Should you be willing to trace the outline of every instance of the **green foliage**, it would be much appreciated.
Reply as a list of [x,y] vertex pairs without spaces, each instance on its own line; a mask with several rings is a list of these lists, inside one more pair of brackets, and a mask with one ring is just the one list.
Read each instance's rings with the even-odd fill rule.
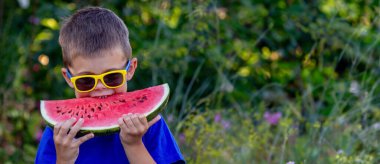
[[[0,81],[0,145],[0,160],[9,163],[33,162],[41,130],[44,126],[39,114],[38,102],[42,99],[61,99],[74,97],[73,91],[65,84],[60,72],[62,65],[61,51],[57,41],[61,20],[82,7],[90,5],[104,6],[112,10],[124,20],[129,29],[134,56],[139,59],[139,67],[133,80],[128,83],[133,90],[167,82],[172,89],[171,98],[164,114],[185,156],[189,163],[285,163],[290,160],[299,163],[380,163],[379,132],[380,128],[379,85],[380,66],[379,1],[348,1],[338,0],[300,1],[251,1],[247,0],[233,1],[202,0],[194,1],[177,0],[143,1],[91,1],[74,3],[60,0],[48,1],[14,1],[6,0],[0,2]],[[281,112],[281,117],[272,123],[267,113]],[[25,7],[17,2],[30,2]]]

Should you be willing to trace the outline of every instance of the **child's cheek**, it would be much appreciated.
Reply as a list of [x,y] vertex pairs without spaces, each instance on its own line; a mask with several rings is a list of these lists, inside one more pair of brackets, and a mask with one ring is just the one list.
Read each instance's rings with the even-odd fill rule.
[[75,95],[77,99],[78,98],[90,97],[90,94],[88,93],[83,93],[75,91]]
[[118,88],[116,88],[114,89],[115,93],[122,93],[127,92],[127,85],[124,85]]

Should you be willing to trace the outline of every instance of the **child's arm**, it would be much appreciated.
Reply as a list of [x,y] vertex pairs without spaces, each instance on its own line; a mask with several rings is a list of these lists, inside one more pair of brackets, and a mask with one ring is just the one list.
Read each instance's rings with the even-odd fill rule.
[[91,133],[76,139],[74,138],[77,133],[80,129],[83,123],[83,119],[79,119],[75,125],[73,127],[73,123],[76,121],[75,118],[73,118],[58,124],[54,126],[54,142],[56,150],[57,159],[56,164],[63,163],[67,164],[70,163],[74,163],[77,158],[79,154],[79,146],[86,141],[94,137],[94,134]]
[[149,127],[160,119],[161,118],[157,117],[148,123],[146,117],[142,115],[132,114],[128,114],[119,119],[119,124],[121,129],[120,134],[120,138],[124,149],[128,159],[130,163],[142,163],[146,164],[151,163],[155,163],[151,155],[150,155],[142,141],[142,137],[147,131]]

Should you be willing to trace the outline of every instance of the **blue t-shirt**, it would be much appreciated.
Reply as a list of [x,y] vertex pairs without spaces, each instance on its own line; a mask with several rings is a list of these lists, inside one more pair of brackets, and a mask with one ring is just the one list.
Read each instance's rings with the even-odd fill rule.
[[[79,155],[75,163],[108,164],[106,163],[114,164],[129,163],[119,137],[119,132],[104,136],[96,136],[80,145],[79,151]],[[142,139],[146,148],[156,163],[185,163],[183,157],[175,140],[163,118],[162,118],[151,126],[143,137]],[[49,127],[46,127],[43,134],[39,145],[35,163],[38,164],[47,164],[56,162],[56,154],[53,136],[53,129]]]

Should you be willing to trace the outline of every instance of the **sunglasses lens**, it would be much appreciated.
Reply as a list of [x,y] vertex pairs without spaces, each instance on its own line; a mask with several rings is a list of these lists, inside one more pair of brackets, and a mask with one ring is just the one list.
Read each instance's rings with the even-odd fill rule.
[[95,83],[95,79],[90,77],[82,77],[84,78],[80,78],[75,81],[76,86],[78,90],[82,91],[86,91],[92,89],[94,87]]
[[123,83],[124,79],[124,77],[122,73],[113,73],[105,75],[103,79],[107,86],[108,85],[110,87],[115,87],[119,86]]

